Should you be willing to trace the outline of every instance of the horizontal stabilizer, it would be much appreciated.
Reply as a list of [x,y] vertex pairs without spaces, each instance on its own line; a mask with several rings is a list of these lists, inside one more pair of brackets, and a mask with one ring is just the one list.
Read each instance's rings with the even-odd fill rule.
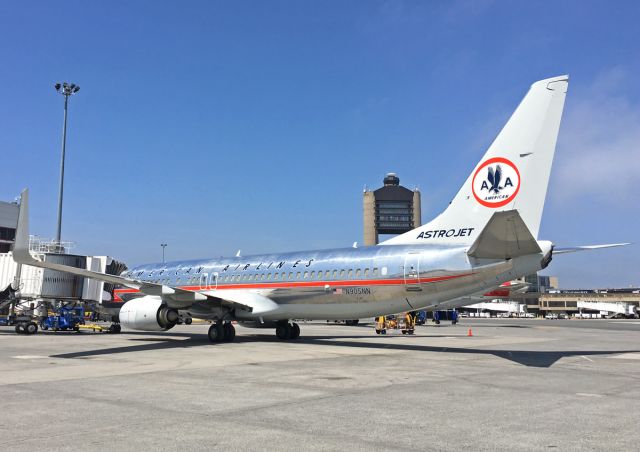
[[558,248],[554,247],[553,251],[553,255],[571,253],[581,251],[594,250],[607,248],[611,248],[625,246],[632,244],[632,243],[628,242],[626,243],[606,244],[571,247],[566,247]]
[[528,254],[534,254],[542,252],[540,247],[521,217],[517,210],[509,210],[507,211],[495,212],[467,253],[470,257],[492,259],[509,259]]

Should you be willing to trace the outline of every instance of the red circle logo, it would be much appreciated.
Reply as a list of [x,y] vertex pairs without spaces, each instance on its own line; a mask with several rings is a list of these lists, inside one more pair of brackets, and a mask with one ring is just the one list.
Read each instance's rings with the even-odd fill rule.
[[472,191],[475,198],[481,205],[491,208],[497,208],[508,204],[515,198],[519,191],[520,185],[520,174],[518,169],[510,160],[500,157],[496,157],[488,160],[481,164],[474,174],[472,181]]

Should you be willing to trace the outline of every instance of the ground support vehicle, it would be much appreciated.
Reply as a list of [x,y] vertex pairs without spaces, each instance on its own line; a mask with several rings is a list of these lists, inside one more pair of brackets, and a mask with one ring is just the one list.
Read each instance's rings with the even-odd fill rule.
[[7,317],[7,325],[11,325],[15,326],[16,333],[20,334],[31,335],[37,333],[38,329],[38,325],[35,320],[34,316],[26,314],[15,314]]
[[116,334],[121,332],[121,325],[114,323],[108,326],[93,323],[88,324],[83,324],[77,325],[78,330],[90,330],[94,332],[99,332]]
[[404,315],[401,330],[402,334],[406,334],[413,335],[415,331],[416,316],[412,312],[408,312]]
[[41,320],[40,325],[43,330],[64,331],[78,331],[80,330],[79,326],[84,324],[84,307],[80,306],[73,307],[63,306],[54,310],[53,315],[49,315]]
[[451,320],[452,324],[454,325],[458,323],[458,314],[456,310],[451,310],[447,311],[433,311],[433,320],[435,324],[440,324],[440,320]]

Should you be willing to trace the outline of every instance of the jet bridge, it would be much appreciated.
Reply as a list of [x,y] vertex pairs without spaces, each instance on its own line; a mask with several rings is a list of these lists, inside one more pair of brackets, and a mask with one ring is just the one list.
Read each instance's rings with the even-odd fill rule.
[[637,309],[635,305],[623,302],[606,302],[584,301],[577,301],[577,307],[580,311],[585,310],[594,311],[598,311],[608,316],[612,314],[614,315],[635,316],[637,315]]

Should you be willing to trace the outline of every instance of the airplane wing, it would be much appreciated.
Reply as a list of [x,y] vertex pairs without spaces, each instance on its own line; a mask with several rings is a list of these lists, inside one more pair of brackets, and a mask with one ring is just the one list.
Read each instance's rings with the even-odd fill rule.
[[13,259],[18,263],[72,274],[137,289],[145,295],[159,296],[169,307],[180,309],[186,309],[194,303],[202,301],[209,301],[222,304],[233,305],[237,308],[250,312],[256,307],[258,311],[264,312],[272,301],[266,297],[257,298],[248,293],[244,297],[248,303],[243,303],[241,295],[235,294],[233,298],[207,295],[202,293],[150,282],[121,277],[55,263],[35,259],[29,251],[28,202],[28,188],[22,191],[13,255]]
[[601,249],[625,246],[632,244],[633,243],[628,242],[624,243],[609,244],[593,245],[584,246],[568,247],[564,247],[562,248],[554,247],[553,251],[553,255],[570,253],[582,251]]

